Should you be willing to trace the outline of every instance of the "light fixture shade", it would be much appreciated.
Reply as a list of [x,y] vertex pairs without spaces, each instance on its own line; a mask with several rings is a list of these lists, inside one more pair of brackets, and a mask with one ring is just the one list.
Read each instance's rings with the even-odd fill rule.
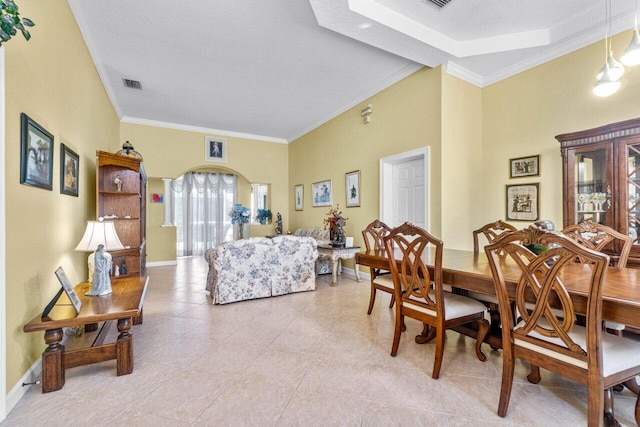
[[619,81],[611,78],[610,73],[605,71],[601,77],[598,80],[593,90],[594,94],[599,97],[606,97],[611,95],[618,91],[621,85]]
[[80,251],[86,251],[91,252],[95,251],[100,244],[104,245],[104,249],[108,251],[113,250],[121,250],[125,248],[118,237],[115,228],[114,223],[110,221],[87,221],[87,226],[84,234],[81,240],[78,244],[75,250]]
[[613,53],[614,52],[610,51],[606,62],[600,70],[597,76],[598,81],[603,77],[608,67],[608,72],[611,80],[617,81],[621,78],[624,73],[624,66],[613,57]]
[[640,35],[638,29],[636,28],[633,33],[632,39],[629,45],[622,56],[621,60],[624,65],[630,66],[634,66],[640,64]]

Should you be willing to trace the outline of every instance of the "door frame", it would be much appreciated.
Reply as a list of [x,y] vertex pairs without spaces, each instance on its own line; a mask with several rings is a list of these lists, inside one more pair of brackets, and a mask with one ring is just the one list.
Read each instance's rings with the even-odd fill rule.
[[[4,420],[7,415],[6,372],[6,362],[7,358],[6,347],[6,281],[6,194],[5,181],[6,177],[5,162],[3,159],[0,163],[0,306],[3,309],[0,315],[0,421]],[[5,139],[6,132],[5,85],[5,48],[0,45],[0,153],[3,153],[3,158],[6,158],[6,152]]]
[[380,220],[391,225],[392,213],[392,209],[391,202],[392,198],[393,166],[402,163],[415,160],[422,158],[424,162],[424,185],[425,191],[424,222],[426,229],[430,229],[430,216],[429,211],[430,199],[429,176],[429,159],[430,147],[427,146],[420,148],[397,154],[386,157],[380,159],[380,212],[379,214]]

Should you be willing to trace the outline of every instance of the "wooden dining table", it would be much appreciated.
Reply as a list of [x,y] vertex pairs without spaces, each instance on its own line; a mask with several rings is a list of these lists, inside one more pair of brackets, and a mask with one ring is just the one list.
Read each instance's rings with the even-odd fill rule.
[[[607,267],[602,294],[602,319],[640,328],[640,269],[612,267]],[[494,282],[488,259],[484,252],[476,253],[464,250],[444,249],[442,258],[443,282],[462,292],[473,291],[495,296]],[[566,266],[560,277],[572,300],[576,314],[586,313],[588,290],[591,275],[590,271],[591,265],[576,263],[574,265]],[[389,270],[389,259],[385,251],[372,251],[361,252],[356,255],[356,264]],[[508,292],[511,298],[515,300],[515,291],[521,272],[514,262],[507,258],[500,261]],[[617,425],[613,413],[612,398],[608,389],[608,396],[605,400],[605,425]],[[493,329],[484,341],[496,348],[502,348],[501,335]],[[422,258],[431,271],[434,265],[435,251],[426,249]],[[458,332],[475,337],[476,331],[467,326],[455,328]],[[638,388],[633,380],[624,384],[637,394]],[[636,404],[636,419],[640,414],[640,396]],[[401,260],[401,256],[399,251],[394,254],[397,263]],[[415,340],[419,342],[420,335]]]

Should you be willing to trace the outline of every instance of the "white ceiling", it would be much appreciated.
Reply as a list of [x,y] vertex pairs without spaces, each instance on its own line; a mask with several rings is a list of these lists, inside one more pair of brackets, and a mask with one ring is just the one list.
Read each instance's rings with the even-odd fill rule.
[[[441,9],[424,0],[192,0],[181,2],[166,0],[68,0],[108,93],[120,118],[124,121],[281,142],[291,141],[424,66],[435,67],[442,64],[449,73],[482,87],[602,39],[605,34],[605,0],[453,0]],[[635,0],[612,0],[611,30],[614,34],[634,26]],[[124,87],[123,78],[141,81],[142,91]]]

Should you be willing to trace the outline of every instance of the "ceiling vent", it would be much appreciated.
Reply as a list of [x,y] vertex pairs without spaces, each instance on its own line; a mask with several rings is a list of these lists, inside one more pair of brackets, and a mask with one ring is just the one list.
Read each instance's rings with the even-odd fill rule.
[[140,81],[139,81],[128,79],[123,78],[123,82],[126,88],[127,87],[128,88],[141,90],[142,89]]
[[447,5],[451,0],[424,0],[428,3],[430,3],[438,7],[439,8],[441,8]]

